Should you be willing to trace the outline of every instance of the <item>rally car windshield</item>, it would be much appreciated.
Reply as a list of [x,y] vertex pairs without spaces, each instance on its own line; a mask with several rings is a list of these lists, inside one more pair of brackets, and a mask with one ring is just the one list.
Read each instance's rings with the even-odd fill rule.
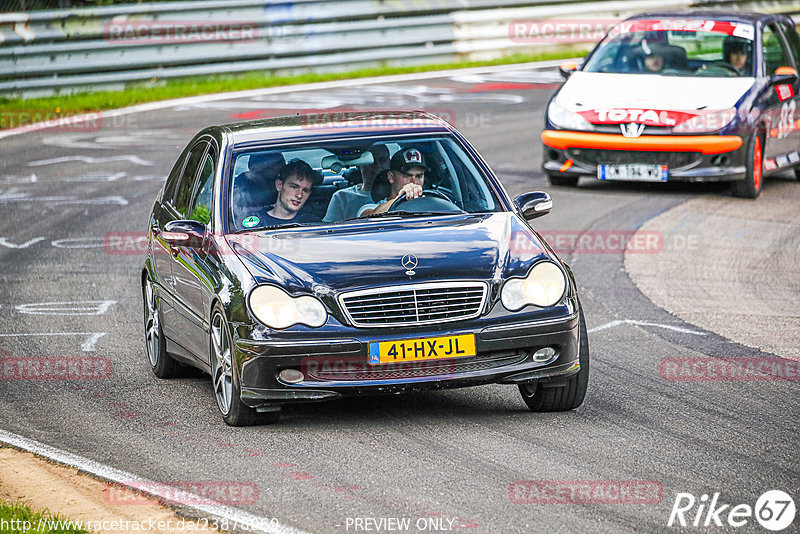
[[753,76],[753,47],[754,29],[752,25],[702,20],[635,20],[616,25],[597,48],[582,70],[588,72],[690,76],[736,77]]

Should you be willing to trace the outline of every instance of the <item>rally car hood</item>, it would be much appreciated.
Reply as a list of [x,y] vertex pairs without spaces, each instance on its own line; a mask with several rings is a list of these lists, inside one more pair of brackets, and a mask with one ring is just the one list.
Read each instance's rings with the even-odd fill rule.
[[[448,216],[420,219],[386,220],[258,232],[227,236],[231,247],[259,283],[275,283],[289,290],[333,295],[342,291],[412,283],[447,280],[483,280],[496,285],[509,276],[523,276],[537,259],[552,256],[539,237],[515,214],[505,213]],[[417,266],[403,263],[406,255],[414,255]]]
[[744,94],[753,86],[755,79],[746,77],[694,77],[635,74],[620,74],[585,72],[578,71],[572,74],[561,89],[556,98],[557,103],[569,110],[577,112],[620,109],[653,110],[669,110],[689,112],[699,111],[722,110],[734,107]]

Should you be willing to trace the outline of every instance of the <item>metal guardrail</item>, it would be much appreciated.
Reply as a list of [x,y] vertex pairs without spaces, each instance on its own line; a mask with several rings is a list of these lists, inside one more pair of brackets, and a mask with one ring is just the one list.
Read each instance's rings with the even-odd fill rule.
[[[510,26],[514,21],[576,20],[610,22],[644,10],[689,7],[691,0],[615,0],[567,2],[560,0],[296,0],[292,2],[267,2],[255,0],[216,0],[142,4],[19,13],[0,13],[0,96],[29,96],[120,87],[129,82],[186,76],[253,71],[281,72],[340,70],[366,66],[413,64],[496,57],[521,50],[576,46],[575,42],[554,43],[511,39]],[[750,7],[767,11],[800,12],[800,0],[733,2],[699,0],[693,4]]]

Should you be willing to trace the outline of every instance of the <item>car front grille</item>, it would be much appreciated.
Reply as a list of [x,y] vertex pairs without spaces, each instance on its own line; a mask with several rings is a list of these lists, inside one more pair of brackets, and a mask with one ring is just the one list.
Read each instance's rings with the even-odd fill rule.
[[507,351],[466,358],[414,361],[393,364],[371,365],[360,359],[337,360],[329,365],[322,364],[308,367],[307,377],[312,380],[342,381],[392,380],[470,373],[517,364],[528,359],[529,351]]
[[384,327],[428,324],[474,318],[480,314],[487,294],[487,284],[480,282],[437,282],[388,287],[345,293],[340,296],[340,305],[354,326]]
[[644,164],[667,165],[670,169],[686,167],[697,163],[702,159],[702,154],[698,152],[673,152],[651,151],[635,151],[577,148],[569,149],[569,154],[575,161],[589,165],[608,164]]

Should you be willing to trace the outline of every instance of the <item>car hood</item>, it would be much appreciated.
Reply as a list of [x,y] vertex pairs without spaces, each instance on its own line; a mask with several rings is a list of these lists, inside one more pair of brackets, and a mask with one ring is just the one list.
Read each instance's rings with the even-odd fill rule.
[[624,122],[639,122],[636,117],[617,115],[621,120],[609,120],[601,121],[591,120],[589,111],[598,112],[614,110],[661,111],[679,111],[689,113],[699,113],[732,108],[755,83],[755,78],[721,77],[692,77],[631,74],[590,73],[578,71],[572,74],[557,95],[556,102],[566,109],[580,113],[591,122],[619,123]]
[[[447,216],[420,219],[382,220],[304,228],[282,229],[227,236],[231,248],[245,264],[258,283],[275,283],[292,291],[310,291],[318,295],[332,296],[342,291],[401,284],[447,280],[483,280],[498,286],[508,276],[524,276],[534,261],[552,255],[539,236],[514,214],[505,212],[492,214]],[[417,262],[410,276],[402,263],[405,255],[413,255]]]

